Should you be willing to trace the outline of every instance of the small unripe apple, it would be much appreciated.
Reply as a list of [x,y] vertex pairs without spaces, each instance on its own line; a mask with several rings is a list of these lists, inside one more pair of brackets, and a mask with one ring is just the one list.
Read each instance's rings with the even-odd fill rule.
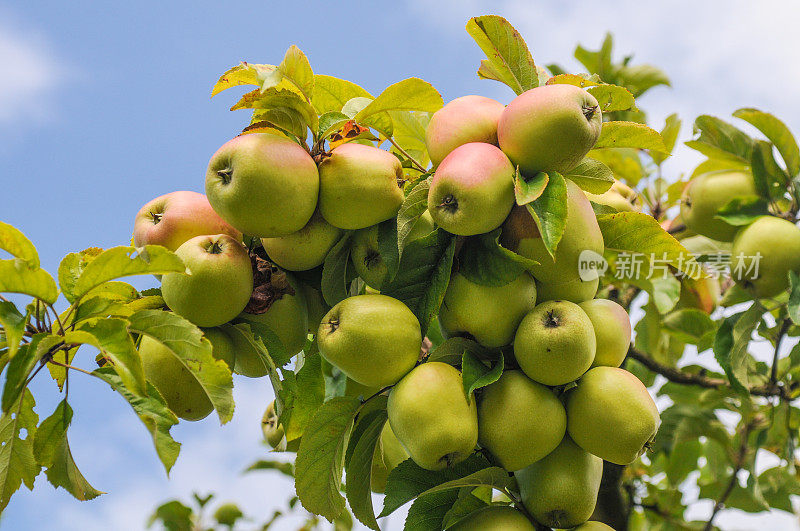
[[238,240],[242,237],[241,233],[226,222],[214,211],[205,195],[190,191],[176,191],[156,198],[145,204],[136,215],[134,223],[133,244],[138,247],[154,244],[163,246],[174,251],[186,241],[196,236],[219,234],[226,234]]
[[476,404],[473,395],[467,396],[464,391],[461,373],[450,365],[440,362],[426,362],[416,367],[391,389],[388,402],[388,416],[392,431],[417,465],[428,470],[441,470],[463,461],[474,451],[478,437],[478,425]]
[[262,417],[261,426],[262,424],[262,431],[265,440],[273,449],[290,452],[297,452],[301,438],[299,438],[289,441],[283,446],[281,446],[284,440],[285,435],[285,431],[283,427],[279,422],[279,418],[275,408],[275,402],[274,400],[269,403]]
[[176,254],[182,259],[187,268],[188,274],[178,273],[167,273],[162,280],[162,293],[165,303],[175,312],[198,326],[207,327],[219,326],[231,320],[242,311],[250,299],[253,289],[253,276],[251,262],[246,248],[238,241],[226,235],[198,236],[185,242],[176,250]]
[[500,148],[525,175],[532,176],[543,171],[554,171],[564,174],[579,163],[598,140],[602,125],[602,118],[598,101],[590,94],[577,86],[562,84],[553,84],[531,89],[516,97],[502,113],[498,125],[498,139]]
[[282,268],[291,271],[305,271],[322,265],[329,251],[336,244],[343,234],[342,230],[331,225],[317,211],[303,228],[289,235],[271,238],[262,238],[261,242],[271,261]]
[[579,260],[583,251],[590,251],[602,256],[604,249],[603,237],[590,203],[581,189],[572,180],[566,179],[567,195],[567,213],[564,231],[553,257],[547,251],[538,228],[526,207],[516,206],[504,223],[500,241],[503,246],[525,257],[535,260],[540,264],[531,268],[533,276],[539,281],[538,292],[539,300],[567,300],[577,303],[594,298],[599,279],[582,280],[579,273]]
[[681,201],[681,216],[687,228],[697,233],[719,241],[731,241],[739,228],[715,217],[720,209],[736,197],[751,198],[758,197],[753,178],[750,172],[725,170],[700,175],[691,180],[684,190]]
[[619,212],[641,212],[641,201],[637,193],[631,188],[621,181],[615,180],[611,187],[605,192],[601,194],[594,194],[586,192],[587,198],[592,202],[610,207]]
[[318,332],[317,339],[321,355],[353,380],[367,386],[383,387],[394,384],[414,367],[420,355],[422,338],[418,319],[405,304],[398,300],[384,295],[360,295],[345,299],[333,307],[323,319]]
[[437,111],[432,116],[426,130],[426,145],[432,163],[435,167],[452,151],[461,145],[472,142],[482,142],[497,145],[497,127],[500,116],[505,107],[500,103],[490,98],[474,95],[467,95],[453,100]]
[[658,410],[647,389],[638,378],[624,369],[600,366],[590,369],[579,381],[577,386],[568,392],[566,403],[568,423],[567,431],[572,439],[585,450],[607,461],[620,465],[630,464],[647,449],[654,439],[661,422]]
[[451,277],[439,314],[439,323],[443,334],[449,337],[456,336],[466,336],[474,338],[478,343],[489,348],[500,347],[510,344],[523,317],[535,307],[537,296],[535,281],[528,273],[524,272],[511,282],[499,287],[482,285],[474,283],[457,271]]
[[471,513],[447,529],[450,531],[533,531],[536,529],[526,516],[519,511],[507,505],[491,505]]
[[681,279],[680,297],[676,305],[676,309],[687,308],[694,309],[698,309],[710,315],[720,302],[721,290],[719,279],[710,276],[705,278],[693,279],[689,277],[685,277]]
[[139,346],[139,350],[145,377],[158,391],[164,399],[168,407],[180,418],[191,421],[201,420],[210,414],[213,410],[213,406],[206,392],[192,373],[172,351],[160,342],[148,336],[143,336]]
[[731,254],[731,275],[737,283],[750,290],[759,298],[774,297],[789,288],[788,272],[793,271],[800,271],[800,229],[790,221],[772,216],[762,216],[740,231],[734,239]]
[[390,425],[387,421],[383,427],[373,455],[373,458],[370,478],[372,491],[378,493],[384,493],[389,474],[397,465],[409,458],[408,454],[392,431]]
[[567,423],[566,414],[563,404],[548,388],[531,380],[522,371],[506,370],[498,380],[484,389],[478,407],[479,444],[490,452],[507,471],[514,471],[522,469],[543,458],[557,447],[564,437]]
[[285,137],[267,133],[254,133],[236,137],[225,144],[212,156],[207,170],[205,187],[209,202],[217,213],[230,224],[247,235],[266,238],[287,235],[302,229],[310,219],[316,207],[319,189],[319,175],[313,159],[301,146]]
[[573,531],[616,531],[611,527],[604,523],[597,521],[589,521],[579,526],[574,528]]
[[579,304],[592,322],[596,340],[596,353],[592,366],[604,366],[619,367],[626,357],[631,340],[632,329],[629,316],[623,307],[613,301],[605,299],[593,299]]
[[576,380],[584,374],[592,364],[596,353],[596,340],[592,322],[579,305],[566,301],[549,301],[540,304],[522,319],[514,340],[514,354],[518,363],[527,376],[539,383],[550,386],[562,385]]
[[474,142],[462,145],[452,151],[439,165],[432,180],[428,196],[428,208],[436,224],[443,229],[454,234],[465,236],[490,232],[502,224],[515,202],[514,189],[514,168],[506,155],[495,146],[487,143]]
[[400,161],[397,157],[385,150],[356,143],[347,143],[336,148],[319,163],[320,188],[319,199],[319,210],[327,222],[336,227],[351,230],[365,228],[391,218],[396,215],[404,199],[402,187],[404,176]]

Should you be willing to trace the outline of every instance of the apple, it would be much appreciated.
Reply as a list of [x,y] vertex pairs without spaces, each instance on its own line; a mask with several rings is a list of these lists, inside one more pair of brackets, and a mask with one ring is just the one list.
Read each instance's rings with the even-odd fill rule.
[[388,417],[392,430],[415,463],[426,470],[443,470],[466,459],[473,451],[477,443],[478,433],[477,409],[474,397],[465,395],[461,373],[450,365],[440,362],[427,362],[416,367],[392,388],[388,401]]
[[426,129],[425,136],[426,144],[429,155],[435,168],[448,154],[461,145],[472,142],[480,142],[497,145],[497,127],[500,116],[505,107],[500,103],[490,98],[474,95],[467,95],[453,100],[433,114]]
[[403,170],[399,159],[388,151],[373,147],[356,143],[347,143],[337,147],[319,163],[320,188],[319,199],[319,210],[327,222],[336,227],[351,230],[365,228],[391,218],[396,215],[404,199],[402,184],[404,180]]
[[264,238],[283,236],[299,231],[308,223],[316,207],[320,183],[317,167],[309,153],[298,144],[288,138],[269,133],[254,133],[236,137],[222,146],[211,158],[206,175],[205,189],[210,204],[219,215],[234,227],[247,235]]
[[578,305],[568,301],[549,301],[540,304],[523,318],[514,338],[514,354],[519,365],[526,375],[535,381],[548,386],[562,385],[577,380],[588,370],[594,361],[596,350],[596,340],[592,322],[586,313]]
[[736,197],[756,198],[758,195],[752,175],[748,172],[740,171],[724,170],[702,174],[692,179],[684,189],[681,201],[681,215],[687,228],[696,233],[706,236],[715,240],[730,242],[739,228],[715,217],[720,209]]
[[213,351],[213,356],[217,359],[223,360],[232,370],[235,364],[235,348],[232,339],[220,327],[215,327],[203,329],[204,335],[212,345]]
[[490,505],[473,512],[447,529],[450,531],[533,531],[536,529],[526,516],[519,511],[507,505]]
[[746,289],[750,290],[759,298],[775,297],[789,288],[788,272],[793,271],[800,271],[800,229],[790,221],[772,216],[762,216],[740,231],[734,239],[731,254],[731,275],[735,281]]
[[598,521],[588,521],[573,529],[573,531],[614,531],[614,529],[606,524]]
[[555,84],[533,88],[517,96],[502,113],[498,125],[498,139],[500,148],[525,175],[532,176],[540,172],[554,171],[564,174],[578,164],[595,144],[599,138],[602,125],[602,116],[598,102],[591,94],[576,86],[564,84]]
[[322,265],[328,253],[342,236],[343,231],[327,223],[317,210],[303,228],[298,231],[288,235],[271,238],[261,238],[262,244],[271,261],[283,269],[291,271],[305,271]]
[[511,471],[520,470],[543,458],[555,449],[561,442],[566,432],[567,417],[563,404],[548,388],[529,379],[523,372],[515,370],[506,370],[498,380],[485,388],[480,399],[478,407],[479,444],[493,455],[504,469]]
[[622,181],[615,180],[611,187],[605,192],[601,194],[594,194],[585,192],[588,199],[592,202],[612,208],[619,212],[641,212],[641,200],[636,192]]
[[384,387],[395,383],[412,369],[420,356],[422,339],[420,324],[417,318],[405,304],[398,300],[384,295],[368,295],[351,296],[335,305],[323,319],[318,332],[317,339],[321,355],[350,378],[366,386]]
[[139,350],[145,377],[159,392],[168,406],[178,417],[190,421],[198,421],[209,415],[213,410],[213,406],[206,392],[193,374],[169,348],[149,336],[142,336]]
[[205,195],[190,191],[176,191],[156,198],[145,204],[136,215],[134,223],[133,244],[137,247],[154,244],[164,246],[173,252],[186,241],[196,236],[218,234],[226,234],[237,240],[241,240],[242,234],[226,222],[213,210]]
[[409,458],[407,451],[403,447],[392,431],[388,421],[383,427],[373,457],[370,480],[371,484],[371,490],[376,493],[382,493],[385,491],[386,483],[390,472],[402,462]]
[[603,463],[601,459],[587,452],[574,443],[569,437],[565,437],[556,449],[544,458],[515,473],[524,506],[539,523],[546,526],[559,529],[570,528],[582,524],[590,518],[595,508],[603,470]]
[[162,295],[167,306],[175,312],[198,326],[207,327],[219,326],[231,320],[243,310],[249,301],[253,291],[253,275],[250,258],[243,244],[229,236],[224,235],[198,236],[184,242],[175,252],[183,261],[187,268],[188,274],[180,273],[168,273],[162,277]]
[[632,330],[629,316],[623,307],[613,301],[605,299],[594,299],[578,304],[587,315],[592,323],[596,339],[596,353],[592,366],[604,366],[619,367],[626,357],[631,340]]
[[535,260],[540,264],[531,268],[533,276],[539,281],[538,290],[539,301],[564,299],[577,303],[594,298],[598,284],[598,279],[582,281],[579,274],[579,260],[581,253],[588,250],[602,256],[604,249],[603,237],[590,203],[581,189],[571,180],[567,179],[567,213],[564,232],[552,258],[542,240],[541,235],[527,207],[518,206],[513,209],[503,226],[500,241],[504,247],[525,257]]
[[474,142],[461,145],[452,151],[439,165],[432,179],[428,197],[428,208],[436,225],[453,234],[465,236],[490,232],[502,224],[515,202],[514,187],[514,168],[506,155],[495,146],[487,143]]
[[278,422],[279,418],[275,408],[275,402],[274,400],[269,403],[262,417],[262,431],[265,440],[275,451],[297,452],[301,438],[298,438],[291,441],[285,442],[285,431],[282,425]]
[[440,328],[445,336],[469,336],[482,345],[491,348],[500,347],[510,344],[523,317],[535,307],[537,294],[535,282],[529,274],[524,272],[511,282],[499,287],[482,285],[474,283],[457,271],[451,277],[439,314]]
[[607,461],[620,465],[630,464],[646,450],[654,439],[660,424],[659,412],[647,389],[638,378],[624,369],[600,366],[592,368],[579,380],[578,385],[567,393],[566,405],[568,422],[567,429],[570,437],[585,450]]

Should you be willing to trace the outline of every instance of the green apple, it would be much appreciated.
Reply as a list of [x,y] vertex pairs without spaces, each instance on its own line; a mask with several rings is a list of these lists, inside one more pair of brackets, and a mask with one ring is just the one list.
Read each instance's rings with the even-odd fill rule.
[[800,271],[800,229],[790,221],[772,216],[762,216],[740,231],[734,239],[731,255],[731,275],[736,282],[752,292],[759,298],[773,297],[789,289],[788,272],[793,271]]
[[136,215],[134,223],[133,244],[138,247],[151,244],[160,245],[174,251],[186,241],[196,236],[219,234],[226,234],[238,240],[242,237],[241,233],[226,222],[214,211],[205,195],[190,191],[176,191],[156,198],[145,204]]
[[394,384],[414,367],[420,355],[422,339],[419,321],[407,306],[398,300],[387,296],[370,294],[347,298],[333,307],[323,319],[318,332],[317,339],[321,355],[353,380],[367,386],[383,387]]
[[262,424],[262,432],[265,440],[274,450],[278,451],[297,452],[300,442],[300,438],[285,442],[285,431],[279,420],[275,407],[275,402],[274,400],[269,403],[262,417],[261,426]]
[[365,228],[391,218],[396,215],[404,199],[402,187],[404,176],[400,160],[388,151],[370,146],[354,143],[347,143],[336,148],[319,163],[320,186],[319,207],[322,216],[333,226],[350,230]]
[[232,338],[219,327],[207,328],[203,330],[204,336],[209,340],[212,345],[213,351],[213,356],[217,359],[223,360],[232,370],[235,364],[235,349]]
[[398,465],[409,458],[407,451],[403,447],[392,431],[388,421],[383,427],[373,457],[370,480],[371,482],[371,491],[378,493],[384,493],[389,473]]
[[325,301],[321,291],[305,283],[301,283],[300,286],[307,306],[308,320],[308,333],[316,335],[321,321],[327,313],[331,309]]
[[598,278],[582,281],[579,272],[579,263],[581,252],[590,251],[602,256],[604,249],[603,237],[590,203],[581,189],[571,180],[567,179],[567,213],[564,232],[553,257],[549,254],[542,240],[541,235],[531,215],[525,207],[519,206],[515,207],[504,224],[500,241],[503,246],[523,256],[535,260],[541,265],[532,266],[532,274],[539,282],[539,300],[555,300],[562,299],[577,303],[594,297],[598,283]]
[[433,165],[437,166],[448,154],[461,145],[472,142],[481,142],[497,145],[497,127],[500,116],[505,107],[497,101],[486,97],[474,95],[467,95],[453,100],[433,114],[426,129],[425,137],[427,149]]
[[508,505],[491,505],[471,513],[467,516],[459,521],[454,525],[448,528],[448,531],[533,531],[536,529],[526,516],[519,511]]
[[582,524],[590,518],[595,508],[602,476],[603,464],[601,459],[585,451],[572,441],[569,437],[565,437],[556,449],[544,458],[515,473],[524,506],[540,524],[558,529],[569,528]]
[[145,377],[158,391],[164,399],[168,407],[180,418],[191,421],[201,420],[212,412],[213,406],[206,392],[192,373],[172,351],[160,342],[148,336],[142,336],[139,350]]
[[216,235],[212,236],[198,236],[184,242],[175,252],[186,265],[188,274],[180,273],[168,273],[162,277],[162,295],[166,304],[175,312],[198,326],[213,327],[226,323],[238,315],[248,303],[253,291],[253,273],[249,255],[243,244],[227,235]]
[[607,461],[621,465],[630,464],[644,452],[652,442],[660,425],[659,412],[647,389],[638,378],[624,369],[600,366],[590,369],[580,380],[575,388],[569,391],[566,402],[568,425],[567,429],[571,438],[585,450]]
[[[306,303],[300,283],[287,273],[274,269],[269,283],[276,289],[275,294],[278,298],[274,299],[268,309],[263,313],[258,314],[243,312],[237,317],[244,322],[265,325],[273,332],[281,342],[288,356],[294,356],[304,348],[308,337],[308,315]],[[235,372],[250,377],[257,377],[264,376],[268,371],[252,348],[237,352]]]
[[573,531],[614,531],[614,529],[606,524],[596,521],[588,521],[573,529]]
[[593,299],[579,304],[592,323],[596,339],[596,353],[592,366],[602,366],[619,367],[626,357],[631,340],[632,329],[629,316],[623,307],[613,301],[605,299]]
[[546,387],[533,381],[520,371],[507,369],[497,381],[485,388],[481,396],[478,407],[479,444],[490,452],[507,471],[515,471],[524,468],[541,459],[554,450],[564,438],[567,422],[565,409],[560,400]]
[[688,276],[681,279],[680,296],[675,309],[687,308],[692,309],[698,309],[710,315],[718,305],[721,297],[721,289],[719,279],[710,276],[705,278],[693,279]]
[[298,231],[288,235],[271,238],[262,238],[261,242],[271,261],[282,268],[291,271],[305,271],[322,265],[328,253],[342,236],[343,231],[329,224],[317,211],[303,228]]
[[[381,290],[388,273],[388,269],[379,252],[378,239],[379,225],[373,226],[358,230],[354,233],[351,246],[351,259],[356,272],[368,286],[376,290]],[[429,211],[425,210],[418,220],[414,224],[406,237],[405,242],[407,243],[428,235],[436,228]]]
[[540,304],[523,318],[514,338],[514,354],[518,363],[527,376],[539,383],[550,386],[562,385],[577,380],[588,370],[594,361],[596,350],[596,340],[592,322],[586,313],[577,304],[567,301],[549,301]]
[[615,180],[611,187],[605,192],[601,194],[594,194],[586,192],[587,198],[592,202],[612,208],[619,212],[641,212],[641,201],[637,193],[631,188],[621,181]]
[[758,195],[752,175],[748,172],[731,170],[725,170],[702,174],[692,179],[684,189],[681,201],[681,215],[687,228],[697,233],[719,241],[731,241],[739,228],[715,217],[720,209],[736,197],[756,198]]
[[222,146],[211,158],[206,175],[205,187],[209,202],[217,213],[230,224],[247,235],[265,238],[287,235],[301,230],[310,219],[316,207],[320,183],[317,167],[309,154],[297,143],[279,135],[267,133],[253,133],[236,137]]
[[591,94],[576,86],[564,84],[553,84],[531,89],[516,97],[502,113],[498,125],[498,139],[500,148],[524,174],[531,176],[543,171],[555,171],[564,174],[578,164],[595,144],[600,135],[602,124],[601,110],[597,101]]
[[428,470],[441,470],[463,461],[472,453],[477,443],[478,433],[477,407],[473,396],[466,396],[463,386],[461,373],[450,365],[440,362],[427,362],[416,367],[392,388],[388,401],[388,416],[393,432],[416,464]]
[[440,327],[445,337],[466,336],[474,338],[478,343],[489,348],[500,347],[510,344],[523,317],[535,307],[537,294],[535,282],[529,274],[524,272],[511,282],[502,286],[486,286],[474,283],[457,271],[451,277],[439,314]]
[[490,232],[502,224],[515,202],[514,187],[514,168],[506,155],[495,146],[487,143],[474,142],[458,146],[439,165],[432,180],[428,196],[428,208],[436,225],[451,233],[466,236]]

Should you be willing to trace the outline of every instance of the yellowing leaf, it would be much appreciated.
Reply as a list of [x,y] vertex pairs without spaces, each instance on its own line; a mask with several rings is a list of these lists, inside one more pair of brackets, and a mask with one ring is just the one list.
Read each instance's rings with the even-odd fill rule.
[[29,295],[50,304],[54,303],[58,296],[58,290],[55,282],[51,275],[42,269],[31,267],[31,263],[19,258],[0,260],[0,293],[17,293]]
[[617,121],[613,121],[603,123],[600,136],[593,149],[612,148],[630,148],[645,149],[668,153],[660,134],[656,131],[645,125],[633,122]]
[[517,94],[538,86],[538,73],[531,54],[524,40],[517,30],[504,18],[495,15],[489,15],[472,18],[467,22],[466,29],[489,59],[483,61],[478,71],[479,77],[496,80],[506,84]]
[[372,98],[371,94],[355,83],[328,75],[316,74],[314,77],[314,87],[312,101],[313,105],[316,109],[317,113],[322,114],[329,112],[340,112],[345,104],[352,99],[358,97]]
[[7,223],[0,222],[0,249],[4,250],[13,256],[27,262],[30,267],[34,269],[40,267],[39,257],[35,247],[31,241],[18,229]]
[[443,106],[443,101],[441,96],[435,88],[427,82],[418,78],[410,78],[389,86],[376,98],[357,113],[354,118],[358,123],[363,123],[365,119],[375,114],[391,110],[412,110],[434,112]]

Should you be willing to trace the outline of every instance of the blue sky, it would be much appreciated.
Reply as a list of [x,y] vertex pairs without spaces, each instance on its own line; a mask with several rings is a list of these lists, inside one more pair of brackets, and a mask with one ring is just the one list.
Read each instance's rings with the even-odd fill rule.
[[[483,94],[507,103],[513,94],[499,84],[479,80],[474,72],[482,55],[463,29],[468,17],[488,13],[504,14],[521,31],[538,62],[557,62],[577,68],[570,56],[577,41],[595,49],[607,29],[616,33],[618,53],[636,52],[636,60],[661,65],[673,79],[673,89],[657,88],[641,102],[657,125],[676,110],[684,120],[684,139],[691,133],[689,124],[699,112],[727,116],[738,107],[755,106],[781,116],[795,132],[800,132],[800,109],[795,100],[800,79],[800,33],[795,28],[800,9],[791,1],[674,1],[666,5],[629,0],[599,2],[414,0],[395,2],[84,2],[0,2],[0,219],[19,227],[37,244],[45,267],[54,272],[62,255],[91,246],[109,247],[129,242],[134,214],[144,202],[163,193],[184,189],[202,191],[204,171],[211,154],[242,127],[247,115],[228,111],[236,96],[224,93],[212,101],[209,90],[220,73],[240,61],[278,63],[289,45],[295,43],[309,56],[315,71],[350,79],[374,93],[405,77],[418,76],[437,86],[446,101],[465,94]],[[75,378],[70,395],[75,414],[70,443],[77,463],[96,488],[110,493],[92,502],[80,503],[38,478],[35,492],[20,491],[0,522],[2,529],[139,530],[157,501],[216,489],[222,499],[238,500],[252,513],[265,516],[283,504],[292,485],[269,474],[241,476],[238,472],[265,452],[260,443],[259,418],[271,395],[267,381],[236,380],[236,419],[221,429],[213,418],[180,426],[172,432],[185,444],[170,481],[166,479],[143,427],[121,399],[97,381]],[[736,513],[718,519],[728,530],[760,525],[793,530],[797,521],[783,514],[753,520]],[[58,398],[44,378],[35,384],[40,416],[50,414]],[[667,167],[672,176],[689,170],[697,158],[683,149]],[[387,523],[386,529],[402,529],[401,519]],[[702,505],[695,514],[702,517],[710,508]]]

